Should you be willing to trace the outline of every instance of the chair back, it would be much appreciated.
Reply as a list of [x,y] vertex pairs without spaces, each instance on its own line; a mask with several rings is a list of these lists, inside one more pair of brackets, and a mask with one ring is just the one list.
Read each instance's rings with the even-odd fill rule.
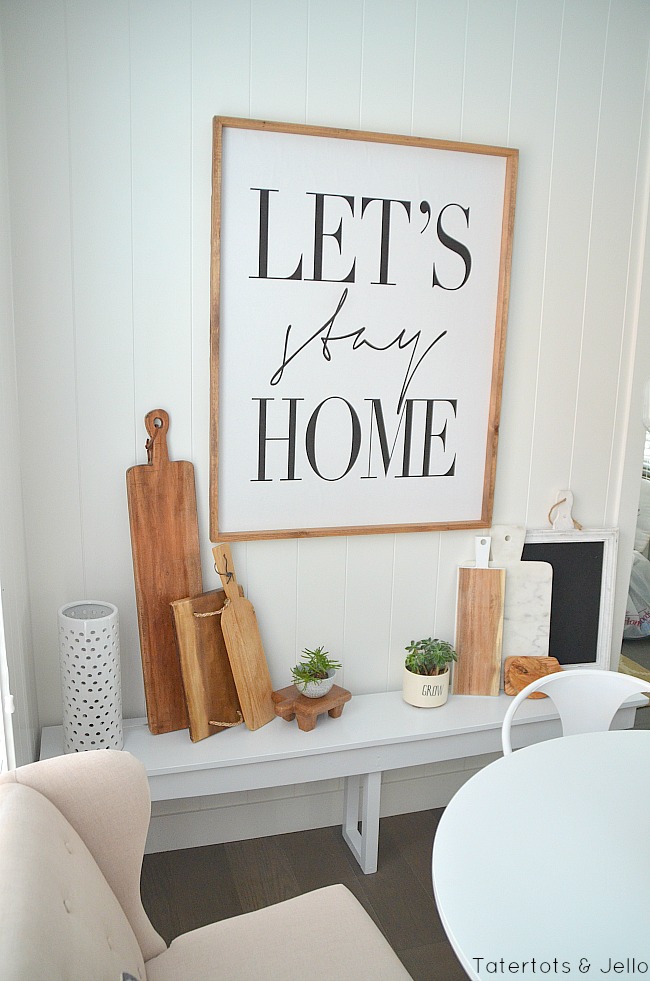
[[564,735],[607,730],[623,701],[632,694],[650,691],[650,683],[629,675],[601,669],[570,669],[545,676],[532,682],[515,696],[504,717],[502,728],[502,743],[504,756],[512,752],[511,737],[511,727],[514,716],[521,703],[533,692],[542,691],[551,698],[560,716]]

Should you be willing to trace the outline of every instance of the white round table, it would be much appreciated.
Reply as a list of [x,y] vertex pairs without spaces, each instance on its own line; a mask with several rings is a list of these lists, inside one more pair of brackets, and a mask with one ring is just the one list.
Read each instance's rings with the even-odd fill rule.
[[650,731],[626,730],[570,736],[542,742],[495,761],[470,779],[453,798],[441,818],[434,840],[432,867],[434,892],[445,931],[468,976],[473,979],[534,978],[650,979]]

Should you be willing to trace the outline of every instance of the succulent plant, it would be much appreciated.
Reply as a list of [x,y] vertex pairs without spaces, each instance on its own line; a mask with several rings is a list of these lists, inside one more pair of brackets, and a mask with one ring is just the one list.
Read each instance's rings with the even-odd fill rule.
[[449,663],[457,660],[457,653],[449,642],[429,638],[413,641],[406,648],[405,667],[414,674],[433,676],[444,673]]
[[331,659],[328,652],[324,650],[322,645],[313,650],[305,649],[300,662],[290,670],[295,684],[323,679],[327,677],[330,670],[338,670],[343,666],[337,661]]

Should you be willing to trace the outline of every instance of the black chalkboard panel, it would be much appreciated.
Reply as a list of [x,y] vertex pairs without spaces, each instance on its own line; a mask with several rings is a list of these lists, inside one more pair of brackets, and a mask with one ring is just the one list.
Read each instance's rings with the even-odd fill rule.
[[527,542],[523,547],[522,560],[549,562],[553,568],[549,655],[555,657],[562,664],[596,663],[599,629],[604,553],[604,541]]

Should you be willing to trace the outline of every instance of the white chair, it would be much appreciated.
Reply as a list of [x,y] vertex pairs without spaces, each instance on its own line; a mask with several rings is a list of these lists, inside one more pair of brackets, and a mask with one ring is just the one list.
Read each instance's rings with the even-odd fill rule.
[[615,714],[621,705],[631,694],[650,691],[650,683],[622,673],[598,669],[570,669],[545,676],[532,682],[516,695],[505,714],[502,727],[502,743],[504,756],[512,753],[511,736],[511,726],[513,718],[520,705],[532,692],[543,691],[551,698],[559,714],[562,723],[563,735],[608,730]]

